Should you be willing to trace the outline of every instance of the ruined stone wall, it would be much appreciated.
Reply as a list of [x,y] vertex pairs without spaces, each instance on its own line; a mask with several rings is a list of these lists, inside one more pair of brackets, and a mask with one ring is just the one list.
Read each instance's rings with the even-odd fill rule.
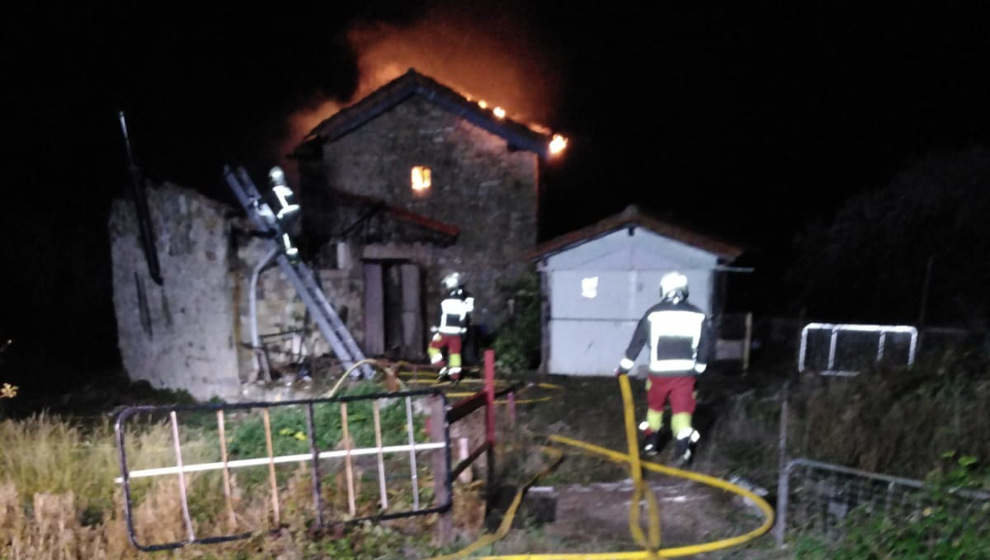
[[[109,223],[113,269],[114,302],[119,344],[124,367],[132,380],[148,380],[154,387],[185,390],[198,399],[221,398],[234,401],[245,394],[244,384],[258,380],[259,370],[252,347],[249,301],[251,273],[272,246],[269,241],[249,234],[251,226],[240,212],[187,189],[168,184],[147,190],[164,283],[161,287],[150,278],[140,241],[134,206],[130,200],[114,200]],[[258,332],[269,353],[270,363],[277,371],[290,372],[300,346],[293,346],[293,333],[300,338],[306,356],[323,356],[331,351],[292,285],[274,262],[259,275],[257,307]],[[363,277],[360,259],[346,256],[359,253],[359,247],[333,245],[323,249],[334,252],[333,258],[317,258],[314,268],[325,293],[360,345],[363,339]]]
[[[322,336],[303,302],[275,261],[259,275],[256,305],[258,332],[268,352],[269,360],[273,367],[289,371],[299,349],[293,346],[293,333],[299,333],[306,356],[320,356],[332,351]],[[251,349],[250,288],[250,279],[255,266],[263,259],[270,247],[269,241],[251,237],[238,243],[237,260],[233,280],[238,286],[238,316],[241,345],[239,360],[242,380],[250,382],[258,379],[258,367]],[[360,345],[363,335],[362,295],[363,291],[360,263],[344,262],[342,268],[314,268],[324,292],[337,312]],[[326,250],[336,250],[336,245],[331,245]]]
[[[340,139],[324,146],[323,160],[318,170],[324,178],[307,177],[302,195],[306,229],[320,236],[330,235],[333,225],[320,212],[326,205],[318,190],[320,183],[349,192],[379,198],[395,206],[459,227],[461,232],[456,244],[448,248],[419,248],[410,258],[424,267],[425,305],[429,323],[435,323],[440,294],[440,279],[449,269],[466,272],[470,290],[476,295],[480,308],[476,318],[492,328],[505,309],[496,286],[513,280],[527,268],[522,255],[537,243],[538,186],[538,156],[527,151],[510,151],[505,140],[471,124],[416,95]],[[432,187],[423,194],[411,190],[410,171],[417,164],[432,168]],[[309,165],[303,172],[312,174],[317,167]],[[402,251],[385,251],[400,256]]]
[[113,201],[109,222],[112,260],[113,294],[119,346],[124,368],[132,380],[147,380],[156,388],[183,389],[199,399],[236,397],[240,388],[236,348],[234,289],[230,274],[231,269],[229,208],[187,189],[167,184],[146,190],[164,283],[161,287],[150,278],[140,240],[134,205],[129,199]]

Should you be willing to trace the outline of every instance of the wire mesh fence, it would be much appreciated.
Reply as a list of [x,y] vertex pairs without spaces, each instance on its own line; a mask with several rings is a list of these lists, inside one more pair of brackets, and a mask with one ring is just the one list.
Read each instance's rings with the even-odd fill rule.
[[806,459],[790,460],[782,471],[778,491],[776,539],[779,546],[788,539],[803,535],[812,535],[833,542],[842,538],[852,526],[869,521],[883,521],[894,526],[914,523],[937,512],[950,515],[976,528],[990,531],[990,493],[960,489],[934,489],[921,481],[867,472]]

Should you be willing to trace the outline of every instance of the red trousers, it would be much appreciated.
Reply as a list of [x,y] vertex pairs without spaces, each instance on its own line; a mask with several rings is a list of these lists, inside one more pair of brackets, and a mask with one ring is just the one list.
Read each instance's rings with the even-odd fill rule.
[[666,400],[670,400],[672,414],[683,413],[694,414],[696,403],[694,396],[695,376],[665,377],[650,375],[648,381],[647,403],[650,410],[657,411],[662,411]]
[[431,363],[434,356],[439,356],[442,349],[446,347],[451,361],[451,366],[461,366],[460,357],[462,346],[461,336],[457,334],[449,334],[437,333],[432,338],[428,348],[428,353],[431,357]]

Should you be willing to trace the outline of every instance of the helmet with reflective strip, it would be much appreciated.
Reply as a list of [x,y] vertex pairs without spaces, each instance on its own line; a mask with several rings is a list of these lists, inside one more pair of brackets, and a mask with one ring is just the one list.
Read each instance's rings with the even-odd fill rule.
[[452,272],[444,277],[442,281],[443,285],[449,290],[454,290],[462,285],[461,274],[458,272]]
[[270,169],[269,174],[269,178],[273,186],[287,186],[284,172],[279,166],[275,166]]
[[687,299],[689,293],[688,286],[688,280],[686,276],[679,272],[676,271],[665,274],[660,281],[660,295],[662,300],[674,300],[679,301]]

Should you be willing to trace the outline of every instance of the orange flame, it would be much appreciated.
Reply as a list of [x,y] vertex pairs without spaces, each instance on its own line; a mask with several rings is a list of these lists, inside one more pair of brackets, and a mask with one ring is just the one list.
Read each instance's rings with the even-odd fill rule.
[[345,102],[321,98],[290,114],[287,134],[281,144],[281,154],[290,153],[315,126],[351,103],[358,101],[411,67],[470,98],[478,100],[479,107],[488,108],[490,99],[498,101],[492,113],[498,118],[505,118],[508,114],[504,107],[512,107],[512,119],[526,124],[535,131],[545,133],[550,129],[536,123],[550,121],[556,90],[554,69],[558,66],[535,35],[522,27],[521,19],[511,14],[465,14],[439,5],[427,12],[419,23],[405,28],[381,24],[357,26],[348,31],[348,40],[358,55],[359,83],[351,99]]
[[567,146],[568,140],[563,136],[559,134],[554,134],[549,144],[549,150],[552,155],[557,155],[563,152]]

